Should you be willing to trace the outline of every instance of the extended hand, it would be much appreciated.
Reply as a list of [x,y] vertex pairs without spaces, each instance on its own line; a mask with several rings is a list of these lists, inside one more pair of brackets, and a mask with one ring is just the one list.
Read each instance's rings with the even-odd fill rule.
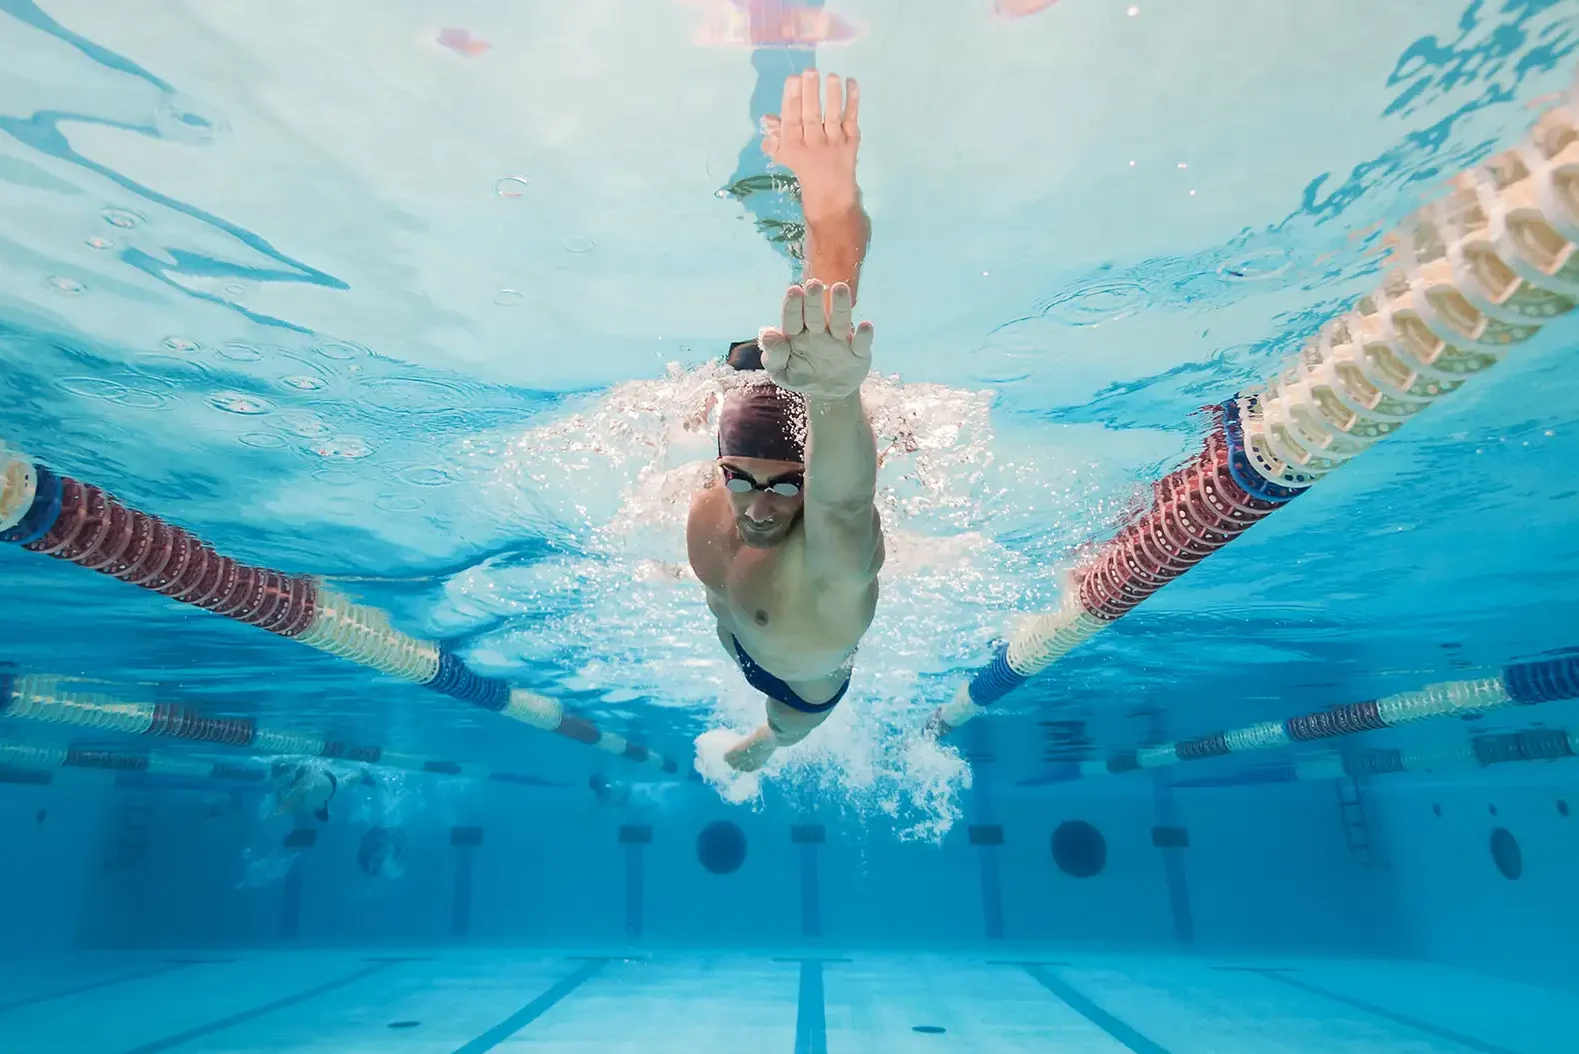
[[830,294],[831,311],[825,311],[824,286],[814,279],[804,287],[792,285],[784,295],[782,329],[764,328],[759,335],[763,364],[774,384],[816,399],[841,399],[858,390],[871,368],[872,323],[864,322],[852,329],[852,294],[847,283],[835,283]]
[[855,80],[828,74],[824,109],[818,71],[812,70],[786,79],[780,115],[765,117],[763,149],[769,158],[793,172],[800,183],[803,210],[809,219],[853,208],[859,200],[855,175],[860,136],[859,123],[859,88]]

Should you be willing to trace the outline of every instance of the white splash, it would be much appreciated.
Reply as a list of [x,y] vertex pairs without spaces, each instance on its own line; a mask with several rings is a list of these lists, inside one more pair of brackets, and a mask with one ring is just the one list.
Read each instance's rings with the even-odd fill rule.
[[534,663],[568,669],[560,687],[600,693],[617,732],[631,700],[711,716],[711,730],[698,741],[698,769],[729,801],[757,802],[764,785],[815,785],[859,812],[891,816],[915,837],[938,838],[959,816],[956,798],[968,779],[967,767],[951,747],[914,743],[911,732],[952,687],[936,676],[981,659],[1008,612],[1049,591],[1053,573],[993,541],[994,525],[1084,503],[1065,462],[1054,475],[1043,450],[1001,462],[992,454],[988,394],[875,376],[862,388],[880,454],[878,506],[884,520],[887,556],[877,617],[861,645],[850,695],[829,720],[803,743],[775,755],[762,772],[743,779],[722,762],[722,749],[763,720],[763,704],[719,646],[702,591],[688,565],[683,534],[691,496],[712,470],[717,406],[742,375],[719,363],[618,385],[575,414],[515,436],[476,439],[476,449],[498,458],[484,496],[510,515],[520,531],[536,533],[563,547],[564,555],[527,564],[496,558],[453,577],[430,621],[435,633],[473,632],[472,662],[505,673]]

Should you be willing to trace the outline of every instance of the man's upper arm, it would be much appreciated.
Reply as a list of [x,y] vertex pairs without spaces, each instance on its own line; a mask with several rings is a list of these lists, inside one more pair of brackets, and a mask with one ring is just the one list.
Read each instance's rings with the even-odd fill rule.
[[876,577],[883,564],[885,555],[880,516],[875,506],[869,503],[862,508],[847,508],[820,505],[808,499],[805,509],[805,531],[808,561],[820,571],[850,576]]

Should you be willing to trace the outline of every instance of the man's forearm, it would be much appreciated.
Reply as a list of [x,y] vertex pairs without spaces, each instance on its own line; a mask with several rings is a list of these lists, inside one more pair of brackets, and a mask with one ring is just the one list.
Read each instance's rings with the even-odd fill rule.
[[828,506],[863,510],[871,504],[875,493],[877,464],[874,434],[864,410],[859,391],[839,399],[809,399],[808,404],[807,470],[807,500]]
[[806,264],[803,280],[817,279],[829,287],[839,282],[847,282],[855,295],[860,276],[861,266],[868,249],[870,238],[870,221],[862,206],[858,192],[847,199],[828,202],[805,202],[806,230]]

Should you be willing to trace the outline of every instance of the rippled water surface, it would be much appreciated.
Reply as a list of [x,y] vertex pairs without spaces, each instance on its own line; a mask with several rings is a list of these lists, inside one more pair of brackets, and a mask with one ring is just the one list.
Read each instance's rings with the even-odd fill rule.
[[[1272,373],[1318,326],[1380,280],[1388,230],[1464,168],[1520,138],[1572,74],[1579,8],[1555,2],[1333,3],[846,3],[818,40],[738,40],[726,3],[485,3],[442,15],[421,4],[118,5],[0,0],[0,440],[197,533],[231,555],[326,579],[489,673],[559,698],[609,728],[683,758],[705,728],[751,720],[758,704],[720,650],[682,544],[688,495],[707,469],[723,350],[769,321],[789,276],[783,198],[766,183],[756,124],[786,74],[814,63],[863,81],[862,183],[875,231],[859,309],[879,334],[868,400],[883,457],[878,501],[890,533],[881,607],[861,654],[850,706],[778,778],[786,788],[842,788],[851,805],[923,833],[951,823],[966,776],[953,747],[917,758],[905,739],[1020,614],[1056,607],[1069,566],[1144,505],[1150,482],[1196,450],[1212,406]],[[1180,736],[1419,686],[1578,644],[1575,322],[1563,321],[1006,701],[994,760],[1010,778],[1032,779],[1047,761],[1131,747],[1156,713]],[[10,549],[0,554],[6,661],[358,738],[496,764],[544,750],[536,734],[256,632]]]

